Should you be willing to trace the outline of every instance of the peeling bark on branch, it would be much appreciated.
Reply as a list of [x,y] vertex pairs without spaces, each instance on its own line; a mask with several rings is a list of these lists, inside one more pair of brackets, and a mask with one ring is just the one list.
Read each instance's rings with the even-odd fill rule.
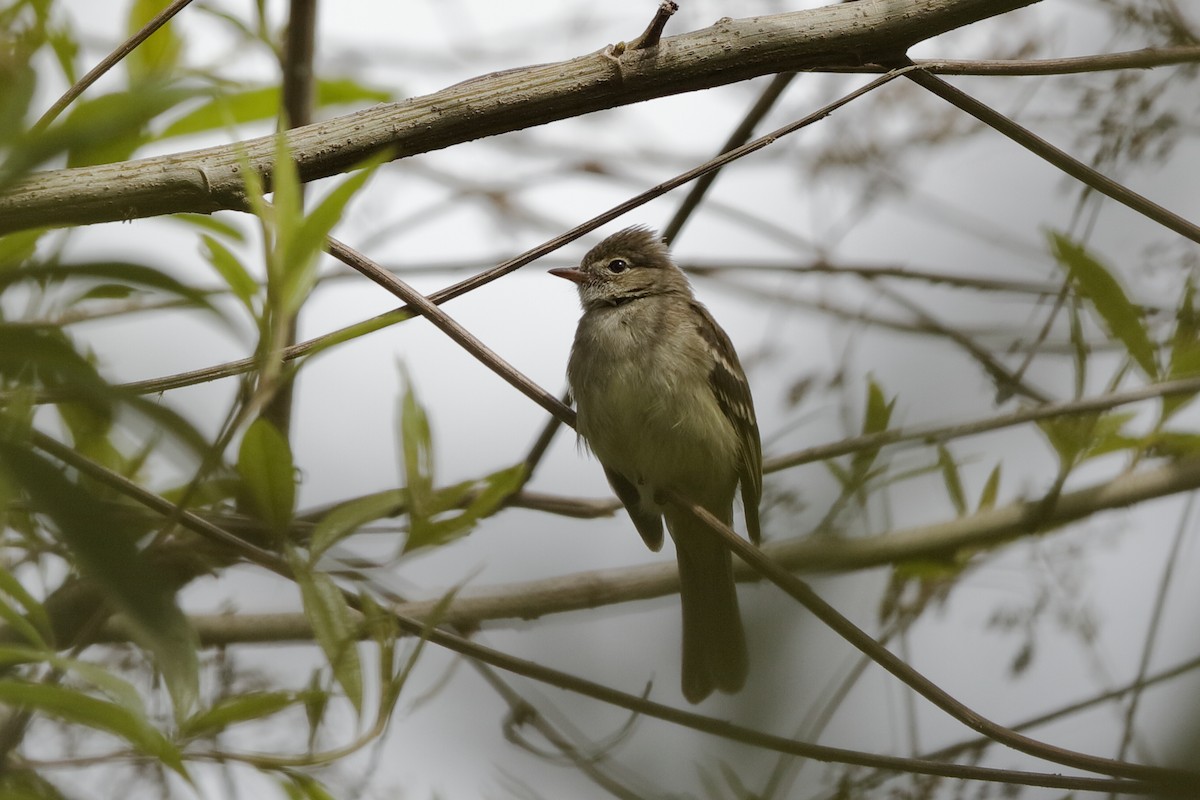
[[[655,48],[634,49],[612,46],[563,62],[522,67],[475,78],[426,96],[378,106],[290,131],[289,146],[305,182],[347,171],[376,153],[389,152],[391,158],[401,158],[489,136],[663,96],[711,88],[773,73],[893,62],[916,43],[945,32],[1037,2],[1033,0],[858,0],[822,8],[737,20],[723,19],[704,29],[662,39]],[[237,143],[136,161],[37,173],[0,198],[0,233],[41,226],[62,226],[126,220],[182,212],[206,213],[244,207],[244,183],[240,173],[239,152],[244,152],[253,168],[268,179],[274,154],[272,136]]]

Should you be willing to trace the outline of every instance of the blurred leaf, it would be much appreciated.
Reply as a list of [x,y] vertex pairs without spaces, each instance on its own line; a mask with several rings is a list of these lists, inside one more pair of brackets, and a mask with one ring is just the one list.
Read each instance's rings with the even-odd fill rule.
[[[131,87],[164,80],[177,68],[184,44],[176,34],[173,21],[161,26],[126,57],[123,62],[129,74]],[[127,35],[131,36],[143,28],[169,4],[169,0],[133,0],[127,20]]]
[[131,289],[147,290],[177,296],[188,304],[209,312],[223,319],[223,315],[211,304],[204,292],[185,284],[156,268],[131,262],[98,261],[72,264],[37,264],[0,272],[0,292],[19,281],[43,284],[58,283],[81,280],[92,281],[105,281],[105,287],[114,284],[127,286]]
[[0,796],[9,800],[69,800],[57,788],[34,770],[12,766],[0,773]]
[[34,663],[44,663],[62,672],[83,680],[134,715],[145,717],[145,708],[140,693],[132,684],[112,673],[109,667],[59,655],[51,650],[10,645],[0,645],[0,665],[6,666]]
[[136,750],[153,758],[186,778],[187,774],[179,751],[144,718],[119,705],[95,698],[78,691],[51,685],[31,683],[14,680],[0,680],[0,703],[7,706],[26,709],[50,715],[67,722],[107,732],[125,740]]
[[1091,436],[1096,414],[1093,412],[1063,417],[1048,418],[1037,421],[1037,425],[1043,432],[1058,456],[1061,464],[1065,467],[1075,464],[1078,457],[1090,443]]
[[1128,412],[1084,412],[1061,417],[1043,419],[1037,423],[1056,451],[1063,467],[1070,467],[1088,459],[1113,452],[1140,447],[1142,440],[1123,434],[1124,427],[1135,415]]
[[[280,109],[280,89],[276,86],[257,88],[250,88],[224,92],[177,119],[163,131],[160,138],[165,138],[224,129],[232,125],[276,119]],[[331,80],[317,79],[315,104],[318,108],[364,102],[374,103],[385,102],[393,98],[390,92],[372,88],[350,79]]]
[[41,387],[51,390],[62,389],[101,410],[110,408],[113,391],[100,376],[93,365],[77,353],[66,336],[56,329],[15,327],[0,325],[0,378],[6,378],[31,388]]
[[327,574],[312,570],[297,557],[290,558],[295,578],[300,590],[306,616],[313,628],[314,635],[326,656],[336,680],[358,713],[362,714],[363,692],[362,667],[357,648],[359,625],[342,592]]
[[[1188,378],[1200,375],[1200,317],[1195,306],[1195,288],[1189,276],[1184,293],[1176,312],[1176,325],[1172,335],[1168,371],[1168,377],[1173,380]],[[1196,398],[1196,393],[1167,395],[1162,398],[1162,421],[1166,421],[1176,412]]]
[[315,750],[318,732],[328,709],[330,694],[322,689],[319,674],[315,671],[310,678],[308,688],[304,695],[304,707],[309,729],[307,739],[308,750]]
[[1179,458],[1196,455],[1200,451],[1200,434],[1177,431],[1157,431],[1149,436],[1144,445],[1150,455],[1157,457]]
[[34,48],[15,46],[13,41],[5,37],[3,57],[0,57],[0,86],[5,87],[0,93],[0,149],[17,138],[25,129],[25,122],[34,94],[36,83],[36,71],[30,61]]
[[335,544],[353,533],[366,524],[385,517],[393,517],[404,511],[405,491],[398,489],[383,491],[355,499],[339,504],[323,516],[314,529],[309,543],[310,563],[315,564],[323,553]]
[[[385,159],[381,154],[372,160],[364,167],[346,177],[315,206],[309,214],[301,219],[299,225],[283,243],[282,263],[289,265],[287,290],[282,302],[283,309],[290,314],[296,313],[311,290],[316,276],[316,265],[319,257],[323,252],[326,239],[341,217],[348,203],[372,175],[376,167]],[[305,265],[301,270],[297,265]]]
[[270,421],[260,417],[246,429],[239,451],[237,469],[242,478],[247,500],[257,517],[268,525],[278,534],[286,532],[294,513],[296,490],[296,473],[289,444]]
[[1001,474],[1001,466],[998,462],[989,475],[986,481],[978,504],[977,511],[984,511],[994,508],[997,497]]
[[287,770],[282,773],[286,776],[286,780],[280,783],[290,800],[335,800],[334,796],[314,777],[294,770]]
[[75,66],[75,61],[80,51],[80,46],[75,37],[74,32],[69,26],[63,25],[47,30],[47,41],[54,53],[64,78],[65,83],[72,85],[78,81],[78,72]]
[[70,482],[65,475],[48,461],[27,448],[0,441],[0,462],[24,490],[33,508],[53,520],[59,536],[71,552],[80,571],[99,585],[129,621],[137,641],[152,652],[180,716],[186,714],[196,698],[198,689],[198,640],[186,618],[175,603],[174,588],[164,581],[160,573],[146,562],[120,518],[114,515],[110,506],[99,502],[83,488]]
[[236,724],[265,718],[305,701],[307,693],[288,691],[250,692],[223,698],[211,707],[200,712],[186,720],[180,725],[180,735],[186,738],[196,738],[213,736]]
[[222,236],[234,242],[243,243],[247,240],[246,234],[239,225],[226,221],[218,215],[183,213],[178,213],[169,216],[167,219],[183,223],[190,226],[199,228],[212,234]]
[[[402,553],[406,554],[422,547],[442,545],[468,534],[479,521],[492,514],[501,507],[508,496],[522,485],[525,473],[525,465],[519,464],[489,475],[481,481],[469,481],[434,491],[426,508],[428,516],[420,527],[413,526],[404,543]],[[462,507],[461,512],[432,519],[436,515]]]
[[235,296],[253,313],[253,299],[259,288],[257,283],[233,253],[213,237],[202,234],[201,239],[204,246],[206,258],[229,287]]
[[1159,373],[1154,348],[1143,322],[1140,309],[1132,303],[1111,271],[1087,252],[1084,248],[1058,233],[1051,233],[1052,252],[1059,264],[1065,268],[1079,293],[1090,300],[1111,335],[1121,342],[1131,357],[1151,380],[1157,378]]
[[77,167],[126,161],[142,146],[154,138],[148,128],[149,123],[170,109],[195,96],[198,90],[143,85],[128,92],[119,92],[76,101],[68,115],[58,128],[52,127],[48,132],[55,139],[61,138],[68,154],[67,167]]
[[417,397],[406,371],[402,370],[404,390],[401,400],[400,425],[402,461],[402,478],[405,482],[410,520],[410,538],[427,541],[430,537],[427,531],[433,498],[434,457],[431,431],[427,416]]
[[0,565],[0,615],[16,633],[23,637],[29,644],[39,648],[50,648],[53,641],[53,628],[44,608],[7,569]]
[[34,228],[0,236],[0,271],[5,271],[13,267],[17,267],[31,259],[36,252],[37,245],[42,236],[48,231],[43,228]]
[[937,444],[938,462],[948,494],[959,517],[967,514],[968,509],[957,465],[949,451],[943,444]]

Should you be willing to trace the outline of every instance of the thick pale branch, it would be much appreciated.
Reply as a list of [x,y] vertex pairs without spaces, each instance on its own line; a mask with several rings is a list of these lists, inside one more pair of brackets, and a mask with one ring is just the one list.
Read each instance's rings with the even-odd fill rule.
[[[893,63],[913,44],[944,32],[1037,2],[1033,0],[862,0],[815,9],[739,20],[724,19],[705,29],[663,39],[655,48],[635,49],[614,46],[563,62],[524,67],[479,77],[429,95],[383,105],[290,131],[289,148],[305,181],[344,172],[381,151],[400,158],[494,135],[662,96],[705,89],[768,74],[850,64]],[[0,198],[0,233],[31,227],[116,221],[181,212],[206,212],[244,208],[244,182],[239,170],[242,152],[257,172],[268,177],[275,149],[272,136],[244,142],[142,160],[35,174]]]
[[[1200,488],[1200,459],[1190,459],[1123,476],[1105,483],[1061,495],[1054,507],[1047,509],[1041,501],[1024,501],[946,522],[856,539],[802,538],[767,544],[761,549],[777,563],[798,574],[860,570],[916,559],[952,559],[961,549],[989,548],[1030,533],[1050,529],[1105,511]],[[673,562],[645,566],[578,573],[548,579],[460,593],[440,618],[446,624],[467,629],[488,621],[533,619],[549,614],[595,608],[618,603],[655,598],[678,592],[678,573]],[[301,613],[200,618],[199,632],[206,644],[311,640],[311,629]],[[393,609],[403,617],[429,619],[440,600],[406,602]],[[756,580],[762,577],[741,561],[734,563],[737,580]],[[112,641],[127,638],[121,627],[111,627],[104,635]]]

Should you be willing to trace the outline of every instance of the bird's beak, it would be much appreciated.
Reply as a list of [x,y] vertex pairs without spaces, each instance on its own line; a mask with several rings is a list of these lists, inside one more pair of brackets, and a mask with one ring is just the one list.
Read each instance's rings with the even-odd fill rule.
[[575,267],[571,268],[558,268],[549,270],[550,274],[563,278],[578,284],[582,284],[586,282],[586,275],[581,269]]

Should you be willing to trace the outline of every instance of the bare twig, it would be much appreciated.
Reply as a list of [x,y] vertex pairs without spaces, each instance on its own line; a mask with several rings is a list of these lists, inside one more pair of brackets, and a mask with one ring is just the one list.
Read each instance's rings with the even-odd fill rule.
[[63,110],[98,79],[135,49],[150,36],[174,17],[177,13],[190,4],[191,0],[175,0],[101,61],[66,91],[39,119],[32,128],[33,133],[39,132],[49,125]]
[[718,536],[723,544],[762,575],[800,603],[826,625],[890,673],[961,723],[997,742],[1019,751],[1060,764],[1097,773],[1139,780],[1162,781],[1177,790],[1190,786],[1192,791],[1200,789],[1200,773],[1159,768],[1103,758],[1038,741],[989,720],[966,706],[878,643],[814,592],[808,585],[781,567],[750,542],[740,537],[710,512],[670,492],[669,498],[676,507],[693,515]]
[[933,75],[919,70],[906,74],[909,79],[984,123],[1077,180],[1188,239],[1200,244],[1200,227],[1095,170],[990,107]]

